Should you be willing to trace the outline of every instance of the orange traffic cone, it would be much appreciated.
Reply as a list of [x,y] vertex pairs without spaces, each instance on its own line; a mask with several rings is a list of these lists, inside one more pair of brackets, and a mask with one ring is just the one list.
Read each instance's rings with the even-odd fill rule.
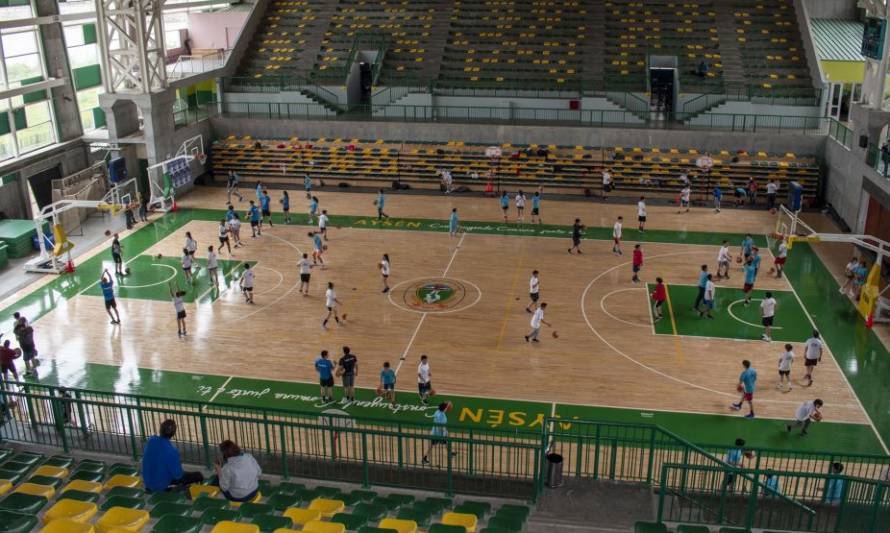
[[172,204],[170,210],[172,212],[174,212],[178,210],[175,198],[172,200]]
[[874,323],[873,316],[873,314],[869,314],[866,318],[865,326],[868,328],[872,328]]
[[75,267],[72,259],[69,258],[66,265],[65,271],[68,273],[74,273],[75,271]]

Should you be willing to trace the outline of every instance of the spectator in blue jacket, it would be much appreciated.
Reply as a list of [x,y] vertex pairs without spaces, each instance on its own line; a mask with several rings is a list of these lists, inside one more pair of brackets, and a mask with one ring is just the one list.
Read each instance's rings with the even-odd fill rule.
[[160,424],[159,435],[150,437],[145,446],[142,462],[142,473],[144,485],[148,492],[160,492],[185,489],[188,485],[202,482],[204,478],[201,472],[183,472],[179,452],[170,441],[175,435],[177,427],[173,420],[168,419]]

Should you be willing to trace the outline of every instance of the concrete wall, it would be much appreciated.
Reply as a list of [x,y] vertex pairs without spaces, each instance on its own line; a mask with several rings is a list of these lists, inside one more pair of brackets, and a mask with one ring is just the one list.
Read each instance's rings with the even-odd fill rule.
[[856,0],[801,0],[806,8],[808,15],[812,18],[828,18],[855,19],[857,13]]
[[855,228],[859,212],[861,193],[865,174],[876,172],[865,164],[865,152],[856,146],[851,151],[832,139],[827,139],[824,150],[825,186],[824,196],[826,202],[830,203],[850,228]]
[[228,49],[233,47],[251,12],[240,10],[227,10],[225,11],[188,13],[188,20],[189,36],[192,49]]
[[826,138],[822,136],[813,136],[790,133],[786,134],[760,133],[756,135],[725,132],[603,128],[557,126],[474,125],[465,124],[380,122],[263,120],[226,117],[216,117],[211,120],[215,137],[251,135],[255,138],[289,138],[296,135],[302,138],[357,138],[395,140],[404,139],[446,142],[450,140],[484,143],[546,144],[596,146],[640,146],[717,151],[721,149],[757,151],[762,150],[771,153],[795,152],[801,154],[820,154]]

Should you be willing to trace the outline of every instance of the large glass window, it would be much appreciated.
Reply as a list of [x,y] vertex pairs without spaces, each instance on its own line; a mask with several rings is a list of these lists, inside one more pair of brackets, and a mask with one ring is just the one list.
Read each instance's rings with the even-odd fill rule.
[[104,126],[104,116],[99,107],[98,96],[103,92],[98,43],[96,24],[93,20],[66,25],[64,29],[69,62],[77,95],[77,103],[83,129],[87,131]]

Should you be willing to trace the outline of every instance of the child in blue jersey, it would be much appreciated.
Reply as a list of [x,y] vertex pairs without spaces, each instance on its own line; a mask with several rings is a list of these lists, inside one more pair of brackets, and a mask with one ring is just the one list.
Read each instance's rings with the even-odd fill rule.
[[312,193],[311,195],[312,187],[312,178],[308,174],[304,176],[304,188],[306,195],[306,199],[312,199]]
[[325,269],[323,258],[323,252],[326,247],[323,243],[321,238],[319,234],[315,232],[309,232],[308,235],[313,241],[313,254],[312,252],[313,265],[321,264],[323,269]]
[[507,191],[504,191],[500,199],[500,206],[503,212],[504,222],[508,222],[508,212],[510,204],[510,200]]
[[107,269],[105,269],[100,278],[100,285],[103,295],[106,311],[111,319],[111,324],[116,325],[120,324],[120,316],[117,308],[113,286],[113,280]]
[[232,220],[232,219],[237,217],[235,210],[233,205],[229,204],[227,208],[226,216],[225,217],[226,221]]
[[309,207],[309,220],[308,222],[310,225],[315,223],[315,218],[318,212],[318,201],[317,197],[312,196]]
[[720,212],[722,196],[722,192],[719,186],[714,186],[713,193],[715,212],[719,213]]
[[271,200],[268,191],[263,191],[263,193],[260,202],[262,213],[262,217],[260,221],[260,229],[268,216],[269,227],[273,227],[270,208]]
[[541,194],[540,191],[536,191],[531,199],[532,203],[531,222],[541,224],[542,222],[540,215]]
[[[426,452],[422,458],[422,464],[430,464],[430,456],[434,446],[439,445],[447,446],[447,439],[448,435],[447,426],[448,421],[446,413],[451,410],[453,406],[450,400],[439,404],[438,408],[433,417],[433,427],[431,430],[431,438]],[[451,456],[457,455],[452,451]]]
[[829,478],[826,485],[825,494],[825,502],[829,504],[837,504],[841,502],[844,491],[844,480],[841,476],[844,468],[842,463],[838,462],[834,462],[831,466],[831,471],[832,477]]
[[749,412],[744,418],[752,419],[755,417],[753,405],[753,396],[756,388],[757,372],[751,367],[751,363],[747,360],[743,360],[742,365],[744,369],[739,376],[738,390],[742,395],[738,402],[730,405],[733,410],[741,410],[743,403],[747,402],[749,406]]
[[250,202],[250,206],[246,214],[250,222],[252,233],[252,238],[256,238],[258,234],[261,235],[261,229],[260,225],[261,221],[260,211],[252,200]]
[[752,294],[754,286],[756,280],[757,270],[754,264],[753,258],[751,258],[744,264],[744,283],[743,290],[745,298],[744,305],[747,306],[750,304]]
[[377,197],[374,203],[376,205],[378,214],[377,217],[378,219],[389,218],[389,216],[383,211],[385,203],[385,197],[383,189],[379,189]]
[[322,400],[324,403],[333,402],[333,395],[334,379],[333,374],[334,366],[333,362],[329,359],[329,355],[327,350],[322,350],[319,358],[315,361],[314,366],[319,375],[320,389]]
[[389,401],[391,405],[395,405],[395,393],[396,375],[389,362],[384,362],[380,375],[380,387],[384,398]]
[[459,227],[459,221],[457,212],[457,208],[453,208],[451,214],[449,218],[449,232],[451,237],[454,237],[458,231]]
[[280,204],[282,205],[282,210],[284,214],[284,220],[285,224],[290,224],[290,217],[289,210],[290,212],[289,195],[286,190],[282,192],[282,196],[280,200]]
[[741,243],[740,248],[741,248],[740,252],[743,258],[744,263],[747,263],[748,259],[753,253],[753,249],[754,245],[752,236],[749,234],[747,234]]
[[[735,440],[735,446],[727,451],[724,457],[724,462],[730,466],[736,468],[740,468],[745,454],[744,449],[745,443],[744,439],[739,438]],[[734,488],[735,472],[730,472],[725,475],[724,482],[724,488],[725,486],[730,493]]]
[[759,254],[759,248],[755,246],[752,249],[752,254],[751,258],[755,269],[755,276],[759,274],[759,267],[763,258]]

